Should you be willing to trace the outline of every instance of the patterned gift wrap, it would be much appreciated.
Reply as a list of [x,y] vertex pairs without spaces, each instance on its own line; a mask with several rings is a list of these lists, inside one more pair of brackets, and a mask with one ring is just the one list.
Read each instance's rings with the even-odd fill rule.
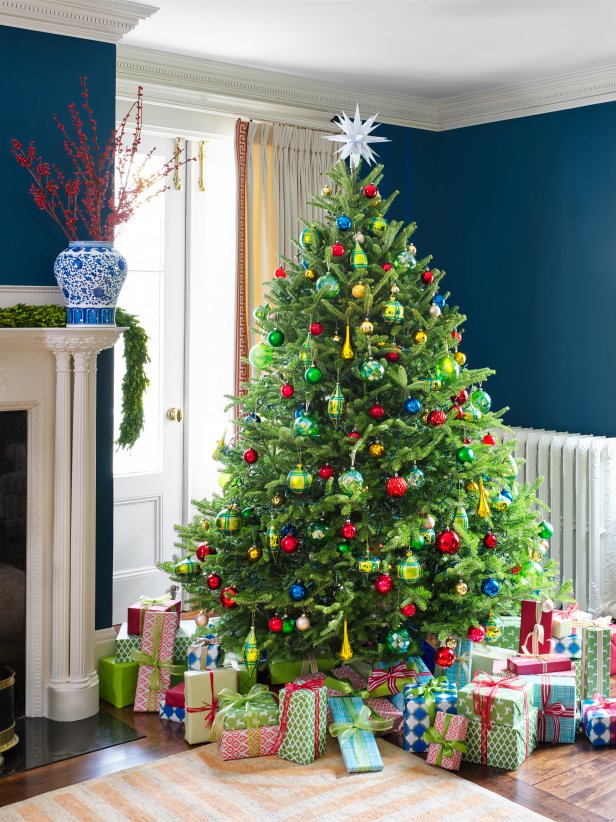
[[166,594],[156,598],[141,596],[138,602],[133,605],[128,607],[127,620],[127,630],[130,635],[141,635],[145,615],[149,610],[162,612],[173,611],[177,614],[176,628],[178,628],[180,623],[180,615],[181,601],[172,599],[170,595]]
[[139,662],[139,668],[134,705],[134,712],[159,712],[159,703],[171,685],[171,672],[177,673],[172,661],[176,619],[176,612],[158,612],[150,611],[145,615],[141,640],[141,650],[133,652],[133,661]]
[[524,676],[525,680],[531,683],[533,687],[532,704],[539,710],[538,721],[538,741],[552,743],[571,743],[575,742],[576,724],[576,691],[575,678],[554,673],[554,674]]
[[329,697],[328,703],[333,715],[334,721],[330,727],[330,733],[338,738],[347,773],[379,772],[384,769],[374,733],[375,729],[382,731],[392,728],[388,720],[371,720],[370,709],[364,705],[361,697]]
[[223,760],[230,760],[273,755],[277,753],[278,747],[279,725],[268,725],[260,727],[235,730],[223,730],[220,742],[220,755]]
[[[556,672],[558,677],[567,679],[575,687],[575,699],[576,705],[580,700],[580,678],[581,660],[572,659],[572,670]],[[495,664],[495,674],[505,677],[515,678],[517,675],[507,669],[505,661],[500,661]],[[523,677],[529,681],[533,682],[541,675],[527,675]]]
[[383,663],[377,663],[368,676],[367,683],[371,696],[390,696],[397,693],[402,693],[406,684],[424,684],[432,679],[431,673],[421,658],[413,657],[404,662],[390,666],[378,667]]
[[519,644],[521,619],[520,616],[502,616],[501,620],[503,623],[503,630],[501,635],[498,640],[499,646],[506,647],[517,648]]
[[437,711],[445,713],[456,714],[457,689],[448,683],[444,676],[431,681],[428,685],[406,685],[404,689],[404,749],[416,752],[427,751],[428,743],[424,738],[424,734],[433,722]]
[[216,635],[209,634],[201,637],[197,637],[192,639],[187,652],[187,662],[189,670],[203,670],[214,669],[218,667],[221,659],[221,645]]
[[522,653],[528,653],[534,655],[550,653],[551,645],[553,608],[544,611],[544,602],[537,600],[522,600],[521,608],[519,644],[518,651]]
[[608,697],[610,690],[611,638],[610,626],[600,627],[582,626],[581,631],[582,648],[581,663],[581,699],[590,699],[597,693]]
[[581,700],[581,711],[582,727],[590,742],[595,746],[616,745],[616,700],[606,699],[599,694],[595,694],[593,698]]
[[277,697],[263,684],[255,684],[246,695],[227,688],[218,692],[218,710],[212,735],[214,739],[219,738],[222,730],[238,730],[266,726],[279,725],[279,709]]
[[332,657],[328,653],[316,651],[314,655],[308,655],[300,659],[292,659],[280,657],[274,657],[268,664],[271,684],[284,684],[292,681],[297,678],[304,678],[309,674],[321,672],[329,672],[336,664],[337,660]]
[[137,662],[117,663],[113,656],[100,658],[98,667],[99,681],[99,698],[119,708],[133,704],[136,690],[139,666]]
[[[331,671],[331,676],[325,678],[325,684],[328,689],[328,699],[333,696],[360,696],[371,710],[373,718],[377,718],[391,720],[392,725],[386,731],[397,732],[402,729],[404,720],[403,706],[399,708],[386,698],[368,696],[367,683],[351,666],[340,666]],[[328,706],[328,727],[334,719]],[[341,681],[335,683],[331,681],[333,677]]]
[[[133,661],[133,652],[140,650],[141,644],[141,636],[128,635],[127,623],[122,623],[116,639],[116,648],[115,661],[119,663]],[[186,620],[180,623],[180,628],[176,631],[174,640],[173,659],[174,664],[180,664],[186,666],[186,659],[191,639],[196,627],[193,621]]]
[[552,652],[556,654],[563,655],[573,659],[582,657],[582,636],[579,634],[569,636],[560,638],[552,638]]
[[465,761],[513,770],[519,767],[536,747],[537,737],[538,709],[530,707],[526,716],[522,716],[514,725],[491,724],[489,728],[482,728],[482,719],[478,717],[471,717],[469,721],[468,733],[466,742],[467,750],[462,756]]
[[565,655],[559,654],[542,655],[537,658],[530,656],[520,656],[512,657],[507,660],[507,668],[516,675],[530,675],[554,673],[571,670],[573,666],[571,658]]
[[186,713],[185,718],[185,739],[190,744],[209,742],[216,711],[218,707],[218,694],[224,689],[237,690],[237,673],[231,667],[205,671],[188,671],[184,672]]
[[580,611],[578,605],[574,602],[565,609],[555,609],[553,612],[552,636],[558,638],[564,638],[578,633],[577,627],[571,624],[572,620],[577,619],[593,619],[590,615]]
[[472,663],[473,643],[467,639],[457,639],[455,651],[456,660],[453,665],[446,669],[439,666],[435,666],[435,676],[445,676],[450,684],[455,685],[457,689],[464,687],[472,678],[471,673]]
[[464,716],[448,714],[438,711],[435,717],[434,726],[425,731],[429,744],[426,762],[430,764],[439,766],[452,771],[459,771],[462,755],[466,750],[465,740],[467,736],[469,720]]
[[308,764],[324,754],[326,749],[327,711],[327,688],[321,684],[322,680],[315,680],[307,682],[298,681],[288,684],[280,692],[280,735],[282,739],[278,753],[281,758],[301,764]]
[[502,677],[494,678],[480,671],[476,676],[473,681],[459,691],[457,707],[459,713],[469,717],[476,715],[480,715],[489,711],[492,722],[502,725],[512,725],[520,720],[525,714],[528,706],[532,705],[533,685],[520,677]]
[[185,708],[183,707],[167,705],[163,699],[159,704],[159,714],[160,718],[184,724],[185,714]]
[[496,673],[496,663],[506,662],[509,657],[513,657],[517,655],[517,650],[498,646],[488,646],[481,644],[473,643],[473,647],[471,669],[472,679],[478,672],[484,672],[491,675]]

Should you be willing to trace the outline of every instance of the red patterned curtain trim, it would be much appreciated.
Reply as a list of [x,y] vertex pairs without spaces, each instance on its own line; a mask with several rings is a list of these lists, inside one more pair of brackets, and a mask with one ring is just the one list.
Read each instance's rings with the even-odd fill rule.
[[[238,186],[237,244],[236,303],[236,352],[235,375],[235,393],[238,397],[241,393],[241,384],[247,382],[250,376],[249,365],[241,360],[248,356],[249,340],[249,331],[247,305],[246,238],[246,182],[247,160],[247,139],[249,123],[238,119],[236,126],[236,141],[235,139]],[[236,417],[239,413],[239,406],[236,406]]]

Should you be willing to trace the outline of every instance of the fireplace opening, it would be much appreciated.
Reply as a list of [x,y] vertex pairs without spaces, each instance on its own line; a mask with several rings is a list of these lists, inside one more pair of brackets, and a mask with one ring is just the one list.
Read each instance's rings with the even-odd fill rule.
[[23,410],[0,411],[0,599],[2,615],[0,619],[0,662],[9,665],[15,672],[15,716],[25,715],[26,667],[26,575],[27,527],[27,411]]

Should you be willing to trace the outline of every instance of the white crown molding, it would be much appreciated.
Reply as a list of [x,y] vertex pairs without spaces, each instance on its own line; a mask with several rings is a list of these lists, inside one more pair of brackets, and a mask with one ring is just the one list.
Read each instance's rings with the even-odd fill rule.
[[142,20],[152,15],[158,8],[154,6],[129,0],[0,0],[0,25],[9,26],[112,43],[116,43]]
[[378,112],[381,122],[434,131],[440,131],[616,100],[616,64],[492,90],[437,100],[424,99],[397,93],[379,92],[337,84],[323,83],[292,75],[243,67],[120,44],[117,57],[117,95],[122,100],[134,100],[137,85],[144,85],[146,102],[166,107],[259,119],[276,120],[313,128],[331,128],[330,120],[340,109],[353,110],[357,101],[364,115]]

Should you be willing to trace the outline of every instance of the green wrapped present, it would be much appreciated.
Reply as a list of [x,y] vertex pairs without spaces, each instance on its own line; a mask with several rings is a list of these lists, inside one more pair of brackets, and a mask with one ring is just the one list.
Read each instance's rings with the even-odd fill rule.
[[512,725],[518,722],[525,714],[529,706],[532,706],[533,692],[533,685],[520,677],[501,677],[495,678],[483,672],[479,672],[473,680],[458,692],[457,710],[459,714],[471,717],[484,714],[493,723],[504,725]]
[[497,665],[495,668],[495,663],[501,661],[506,661],[509,657],[518,656],[517,646],[517,642],[514,647],[515,651],[509,648],[498,646],[489,646],[477,643],[473,643],[472,657],[471,662],[471,674],[473,678],[479,672],[484,672],[491,675],[497,672]]
[[479,716],[470,718],[466,742],[467,750],[463,755],[463,759],[470,762],[512,770],[518,768],[536,747],[537,735],[538,708],[531,707],[526,715],[519,718],[517,722],[512,725],[491,724],[490,728],[482,731],[482,720]]
[[113,656],[100,658],[98,667],[99,683],[99,698],[119,708],[134,704],[139,666],[136,662],[117,663]]
[[223,730],[235,730],[252,729],[272,725],[278,725],[279,719],[278,700],[265,684],[255,684],[245,695],[226,687],[218,693],[218,709],[212,731],[212,739],[220,739]]
[[268,663],[271,684],[284,684],[317,672],[327,672],[334,668],[338,661],[327,652],[323,651],[315,651],[315,653],[299,659],[292,659],[287,657],[275,656]]
[[297,681],[289,684],[280,691],[280,731],[281,743],[278,753],[279,757],[300,764],[309,764],[319,757],[325,754],[326,746],[327,714],[327,690],[322,679],[315,679],[307,682]]
[[[141,635],[129,635],[127,629],[127,623],[122,623],[116,639],[116,648],[115,661],[118,663],[133,662],[133,651],[139,651],[141,648]],[[174,642],[174,653],[173,660],[174,664],[183,664],[186,669],[187,661],[188,649],[191,643],[191,639],[196,629],[194,621],[186,620],[180,622],[180,626],[176,632]]]
[[610,692],[610,665],[611,643],[611,632],[608,624],[596,626],[581,625],[582,653],[580,669],[581,679],[580,687],[581,699],[592,699],[596,692],[607,698]]
[[506,648],[519,648],[520,632],[520,624],[521,620],[520,616],[502,616],[500,618],[503,625],[502,633],[498,641],[499,646]]

